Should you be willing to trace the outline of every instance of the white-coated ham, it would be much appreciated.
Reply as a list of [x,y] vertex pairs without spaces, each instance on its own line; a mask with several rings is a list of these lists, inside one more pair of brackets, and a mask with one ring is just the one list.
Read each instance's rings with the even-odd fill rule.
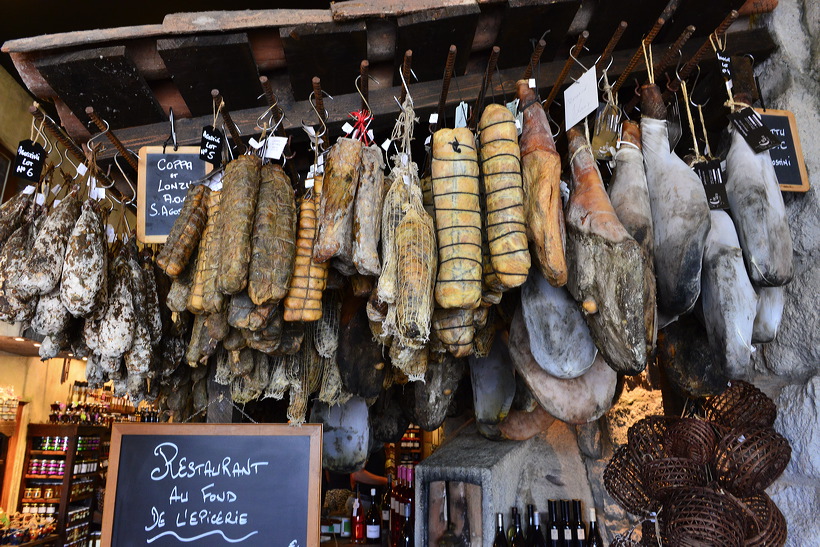
[[711,227],[704,252],[701,295],[703,319],[711,347],[723,365],[729,379],[738,379],[747,377],[752,350],[752,335],[757,306],[757,297],[744,267],[742,254],[733,223],[725,211],[714,209],[711,213]]
[[782,287],[755,287],[758,297],[757,310],[754,322],[752,338],[752,343],[768,343],[775,339],[783,314],[785,303],[785,289]]
[[528,280],[521,288],[521,309],[523,320],[520,324],[525,326],[529,334],[527,342],[536,363],[545,371],[558,378],[566,379],[575,378],[585,373],[593,364],[597,350],[585,320],[579,307],[565,288],[552,286],[537,268],[532,268]]
[[769,152],[755,153],[735,128],[730,125],[731,145],[726,159],[727,169],[726,190],[731,213],[735,223],[747,270],[753,283],[758,286],[782,286],[789,282],[793,275],[793,263],[792,240],[786,215],[785,207]]
[[704,188],[698,176],[675,154],[670,152],[666,118],[666,110],[656,85],[647,85],[642,87],[642,114],[641,123],[643,154],[650,200],[654,238],[654,257],[658,307],[659,312],[667,316],[676,316],[691,310],[698,298],[700,287],[701,266],[706,237],[710,228],[709,208]]

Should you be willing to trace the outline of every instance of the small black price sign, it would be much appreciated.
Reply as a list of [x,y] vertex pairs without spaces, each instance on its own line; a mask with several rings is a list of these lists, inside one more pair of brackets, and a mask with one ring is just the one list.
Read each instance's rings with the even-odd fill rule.
[[732,80],[731,62],[731,58],[729,56],[725,55],[719,51],[715,53],[720,66],[721,75],[727,80]]
[[224,140],[223,134],[212,126],[206,126],[202,129],[199,155],[200,159],[216,166],[222,165],[222,151]]
[[715,159],[695,163],[692,167],[700,179],[704,187],[709,205],[710,209],[726,209],[729,207],[725,184],[721,169],[720,160]]
[[729,118],[735,127],[754,151],[758,153],[771,149],[781,144],[781,140],[764,124],[759,113],[748,106],[738,111],[730,113]]
[[47,155],[42,145],[31,140],[23,140],[18,145],[13,170],[13,174],[22,178],[35,182],[39,182],[45,159]]

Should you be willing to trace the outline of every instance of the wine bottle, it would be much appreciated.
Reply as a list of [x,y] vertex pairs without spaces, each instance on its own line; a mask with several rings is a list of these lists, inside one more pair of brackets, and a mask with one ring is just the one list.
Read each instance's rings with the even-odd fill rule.
[[563,539],[561,535],[560,524],[560,518],[558,514],[558,504],[557,500],[548,500],[549,523],[548,544],[551,547],[563,547]]
[[405,470],[404,466],[398,466],[398,479],[395,486],[394,511],[392,515],[393,519],[391,526],[391,545],[397,545],[399,541],[399,537],[401,533],[404,516],[403,495],[403,483],[405,475]]
[[527,534],[527,543],[528,547],[546,547],[547,545],[540,522],[540,513],[534,511],[533,520],[533,526],[532,531]]
[[414,523],[410,506],[409,504],[405,505],[404,514],[404,521],[398,545],[401,547],[414,547]]
[[516,511],[514,515],[513,535],[510,543],[510,547],[526,547],[526,542],[523,531],[521,523],[521,514]]
[[573,518],[572,526],[573,530],[573,547],[586,547],[586,530],[582,519],[581,504],[581,500],[572,500]]
[[371,504],[365,518],[365,532],[367,543],[373,545],[379,545],[381,542],[381,512],[377,501],[376,490],[375,488],[371,488],[370,492],[371,496]]
[[352,517],[351,521],[352,527],[352,543],[357,544],[363,544],[366,542],[365,533],[365,523],[363,507],[362,507],[361,502],[358,485],[357,484],[356,496],[353,502]]
[[569,500],[561,500],[561,512],[562,516],[561,519],[560,534],[563,540],[562,547],[572,547],[573,539],[573,532],[570,523],[570,504]]
[[516,505],[511,508],[511,515],[510,524],[507,530],[507,539],[508,543],[512,541],[512,538],[514,534],[515,528],[515,518],[518,513],[518,509]]
[[508,544],[503,522],[503,513],[497,513],[496,531],[492,547],[508,547]]
[[381,501],[381,510],[382,528],[388,538],[391,531],[390,524],[392,501],[392,474],[387,475],[388,482]]
[[586,547],[603,547],[604,545],[602,537],[598,528],[595,508],[589,508],[589,532]]
[[527,506],[528,520],[528,524],[525,536],[528,540],[531,533],[533,533],[534,527],[534,504],[528,504]]
[[411,515],[412,517],[414,514],[415,507],[414,503],[415,499],[414,482],[414,470],[412,467],[408,467],[405,472],[405,489],[404,502],[410,507]]

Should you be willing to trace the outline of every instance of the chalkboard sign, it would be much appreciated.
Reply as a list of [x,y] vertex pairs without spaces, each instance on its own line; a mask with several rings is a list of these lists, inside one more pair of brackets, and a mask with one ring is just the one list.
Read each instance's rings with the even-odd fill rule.
[[199,158],[199,147],[190,146],[180,147],[175,151],[172,147],[148,146],[140,149],[137,206],[137,235],[139,240],[145,243],[164,243],[181,209],[191,182],[201,180],[212,167]]
[[277,424],[115,424],[113,428],[103,517],[102,546],[146,545],[165,546],[195,545],[206,546],[240,545],[245,546],[318,547],[320,524],[322,425],[308,424],[299,427]]
[[807,192],[809,188],[809,181],[795,119],[793,113],[789,111],[766,109],[768,110],[755,109],[761,116],[765,125],[782,141],[780,145],[769,150],[781,190],[795,192]]

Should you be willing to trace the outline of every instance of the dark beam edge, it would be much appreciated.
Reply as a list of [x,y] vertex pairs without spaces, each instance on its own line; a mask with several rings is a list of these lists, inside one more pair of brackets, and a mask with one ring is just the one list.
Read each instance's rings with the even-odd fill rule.
[[[767,29],[759,28],[732,33],[733,39],[728,41],[728,54],[752,53],[760,56],[760,62],[777,47]],[[135,150],[143,146],[161,145],[168,136],[169,127],[167,121],[154,124],[118,129],[117,135],[126,147]],[[401,86],[370,90],[370,103],[375,115],[374,128],[391,127],[400,109],[393,97],[400,96]],[[280,104],[287,116],[283,125],[296,141],[308,141],[301,128],[301,120],[316,126],[318,121],[308,101],[287,101],[280,99]],[[342,125],[349,120],[348,114],[360,107],[360,96],[356,93],[337,96],[324,102],[328,113],[328,130],[332,140],[338,136]],[[410,85],[410,90],[420,125],[427,127],[427,115],[436,110],[442,82],[435,80]],[[469,103],[475,100],[484,74],[469,74],[453,78],[446,106],[449,110],[463,100]],[[492,88],[487,90],[488,99],[502,100],[506,91],[507,100],[514,99],[515,83],[524,72],[525,66],[501,70],[501,84],[498,77],[493,78]],[[212,123],[212,115],[176,120],[176,133],[180,145],[195,145],[199,143],[201,128]],[[265,108],[258,107],[230,112],[242,136],[249,137],[260,133],[255,128],[256,120]],[[537,78],[539,92],[543,99],[566,61],[561,59],[548,63],[542,63]],[[609,74],[611,83],[620,75],[634,52],[630,50],[614,51]],[[689,58],[701,45],[700,40],[690,40],[683,49],[683,59]],[[642,62],[629,78],[628,88],[636,78],[641,82],[645,77],[645,68]],[[583,66],[592,67],[598,54],[580,57]],[[100,155],[101,161],[113,157],[113,150],[107,150]],[[657,55],[671,44],[659,44],[654,49]],[[576,77],[580,75],[580,68],[576,66],[569,75]],[[379,142],[388,135],[376,135]],[[710,57],[704,64],[714,63]],[[281,97],[287,95],[276,93]]]

